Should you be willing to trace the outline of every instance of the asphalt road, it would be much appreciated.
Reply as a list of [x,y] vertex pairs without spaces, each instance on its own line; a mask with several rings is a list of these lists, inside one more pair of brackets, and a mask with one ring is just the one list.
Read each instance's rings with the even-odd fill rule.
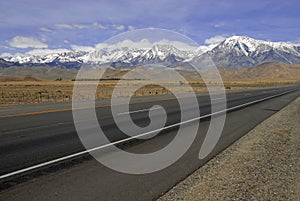
[[[212,157],[249,131],[265,119],[279,110],[300,95],[299,86],[253,90],[237,92],[227,94],[227,104],[229,108],[291,90],[296,89],[296,91],[228,113],[225,125],[221,138],[212,153],[206,159],[198,160],[198,154],[209,124],[209,120],[201,121],[196,139],[186,154],[175,163],[166,169],[154,173],[143,175],[131,175],[115,172],[98,163],[93,158],[79,162],[65,168],[60,166],[66,166],[67,162],[60,165],[53,173],[47,173],[47,167],[42,171],[46,172],[33,181],[29,179],[21,185],[16,185],[7,190],[1,191],[0,200],[106,200],[153,200],[205,163]],[[0,157],[1,161],[0,170],[1,175],[17,170],[74,153],[84,149],[76,133],[69,104],[65,103],[59,104],[39,104],[37,108],[30,105],[21,106],[0,107],[0,125],[1,132]],[[134,103],[130,105],[131,116],[134,122],[141,126],[149,125],[148,111],[144,110],[156,105],[162,105],[167,110],[167,125],[171,125],[180,121],[178,102],[170,96],[160,96],[155,97],[139,97],[133,100]],[[126,151],[137,153],[146,153],[161,149],[171,141],[176,134],[176,129],[172,129],[149,140],[140,140],[123,147]],[[126,137],[117,127],[111,117],[110,107],[106,106],[107,100],[97,103],[97,113],[104,130],[112,142]],[[202,94],[198,99],[201,115],[210,114],[210,101],[208,95]],[[3,180],[3,187],[8,186],[9,180]],[[13,180],[23,180],[17,177]],[[193,109],[188,107],[187,111]]]

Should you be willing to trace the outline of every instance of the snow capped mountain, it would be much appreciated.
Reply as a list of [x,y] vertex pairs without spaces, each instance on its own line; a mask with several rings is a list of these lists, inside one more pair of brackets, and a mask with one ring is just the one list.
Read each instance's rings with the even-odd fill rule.
[[109,65],[113,67],[123,67],[134,66],[152,63],[162,63],[168,66],[178,66],[193,60],[203,55],[207,55],[211,57],[218,67],[223,67],[238,68],[255,66],[262,63],[269,62],[296,63],[300,63],[300,45],[290,43],[278,42],[273,42],[258,40],[244,36],[233,36],[226,39],[219,44],[214,46],[199,46],[198,48],[187,50],[181,50],[170,44],[156,44],[149,48],[132,48],[124,47],[112,50],[102,49],[90,52],[82,51],[70,51],[58,53],[54,53],[40,56],[34,55],[21,55],[0,59],[0,64],[3,66],[20,65],[46,65],[71,67],[77,67],[83,63],[88,63],[104,65]]
[[182,61],[187,58],[189,58],[189,51],[182,51],[171,45],[160,45],[156,44],[158,45],[154,45],[151,49],[144,52],[135,58],[134,62],[139,63],[145,64],[148,63],[157,63],[162,62],[168,60],[172,62],[181,61]]
[[83,57],[88,53],[82,51],[78,52],[72,51],[68,51],[70,52],[57,53],[49,54],[44,56],[28,55],[19,55],[14,57],[10,57],[4,58],[6,61],[14,63],[25,64],[31,63],[32,64],[42,64],[56,62],[66,63],[71,62],[82,62],[81,56],[82,57]]
[[213,60],[216,64],[218,66],[236,68],[244,67],[248,67],[256,65],[267,62],[297,63],[300,63],[300,58],[299,45],[289,43],[279,42],[270,42],[261,40],[257,40],[244,36],[234,36],[226,39],[213,49],[207,53]]
[[220,47],[227,49],[235,48],[240,50],[247,56],[254,53],[258,53],[268,51],[271,49],[276,49],[274,50],[286,52],[298,55],[300,55],[298,51],[297,52],[296,47],[294,44],[282,42],[272,42],[260,40],[256,40],[245,36],[233,36],[231,37],[226,39],[217,47],[222,48]]

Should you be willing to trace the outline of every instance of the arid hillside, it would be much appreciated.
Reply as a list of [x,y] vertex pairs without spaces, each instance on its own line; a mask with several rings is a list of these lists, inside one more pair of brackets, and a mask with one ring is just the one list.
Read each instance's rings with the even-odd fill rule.
[[[268,79],[285,80],[289,80],[300,79],[300,64],[291,64],[275,63],[269,62],[271,63],[265,63],[255,67],[238,69],[220,68],[220,74],[224,80],[249,79],[263,79],[270,80]],[[55,67],[45,66],[41,67],[31,66],[23,67],[25,66],[10,66],[12,67],[2,68],[0,66],[0,81],[4,80],[5,81],[14,81],[15,78],[10,79],[4,76],[12,77],[33,77],[37,79],[44,80],[52,80],[61,79],[65,81],[70,81],[75,78],[78,71],[77,69],[71,69],[60,67]],[[109,68],[103,77],[105,79],[117,79],[122,78],[125,74],[131,70],[131,68],[116,68],[118,69]],[[186,71],[182,70],[177,70],[188,79],[200,79],[196,72],[190,71]],[[140,75],[137,75],[137,79],[141,77]]]
[[300,64],[291,64],[275,63],[269,62],[271,63],[265,63],[255,67],[239,69],[220,69],[220,73],[221,73],[223,79],[227,80],[234,79],[283,79],[281,80],[288,79],[299,79],[300,77]]
[[5,82],[20,81],[42,81],[38,79],[30,76],[15,77],[7,76],[1,76],[0,74],[0,82]]

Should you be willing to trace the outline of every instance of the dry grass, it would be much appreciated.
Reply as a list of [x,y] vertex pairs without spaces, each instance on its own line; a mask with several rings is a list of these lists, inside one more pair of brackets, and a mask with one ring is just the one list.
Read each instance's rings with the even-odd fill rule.
[[[26,82],[4,82],[0,83],[0,105],[33,103],[46,102],[58,102],[71,101],[74,82],[70,81],[30,81]],[[170,94],[170,89],[176,92],[184,92],[186,89],[184,84],[179,82],[159,83],[154,84],[145,80],[126,80],[120,85],[120,89],[116,96],[129,96],[129,89],[136,86],[144,86],[135,91],[134,96],[158,95],[161,94]],[[282,80],[280,79],[274,80],[245,79],[238,79],[234,80],[225,80],[224,85],[227,90],[233,90],[249,88],[255,88],[268,87],[291,84],[300,82],[300,79],[290,79]],[[100,82],[97,89],[96,98],[108,98],[112,96],[112,93],[116,85],[120,81],[116,80],[105,80]],[[198,92],[207,91],[206,86],[202,80],[190,80],[189,84],[193,89],[194,91]],[[87,89],[96,83],[90,82],[82,82],[82,85]],[[88,99],[93,98],[94,94],[89,97],[81,97],[81,99]],[[167,89],[159,85],[164,83],[167,87]]]
[[[115,96],[127,96],[131,95],[130,89],[136,86],[145,86],[134,92],[133,96],[140,96],[164,94],[169,94],[171,90],[175,92],[187,92],[187,86],[192,87],[195,92],[207,91],[205,84],[197,72],[192,70],[176,70],[181,76],[188,80],[189,85],[179,82],[173,71],[166,69],[152,69],[141,67],[136,68],[108,69],[97,68],[97,69],[92,68],[82,72],[79,76],[84,80],[87,78],[96,78],[103,73],[101,77],[108,80],[102,80],[97,89],[97,93],[86,94],[85,92],[93,85],[98,84],[93,81],[80,81],[83,91],[77,98],[82,99],[103,98],[107,98],[111,97],[116,84],[121,81],[120,89]],[[34,103],[41,102],[54,102],[71,101],[74,82],[70,81],[77,73],[76,69],[50,68],[43,67],[43,68],[32,67],[16,68],[13,67],[0,70],[0,105],[9,104]],[[300,83],[300,64],[293,65],[276,63],[266,63],[256,67],[244,69],[220,69],[220,74],[222,77],[226,90],[236,90],[240,89],[268,87],[291,84],[296,83]],[[63,81],[34,81],[35,78],[42,79],[53,79],[61,76]],[[220,85],[215,84],[212,80],[209,85],[218,89]],[[147,81],[154,78],[158,80],[153,82]],[[30,72],[33,77],[24,76]],[[210,75],[211,71],[206,71],[207,75]],[[128,80],[119,81],[120,78]],[[163,84],[167,87],[159,86]]]
[[67,101],[71,100],[71,96],[72,92],[73,84],[72,82],[67,82],[42,81],[38,82],[6,82],[0,83],[0,104],[13,104],[28,103],[49,102],[51,101],[56,102]]
[[238,90],[237,89],[253,88],[257,88],[270,87],[287,85],[292,84],[300,83],[300,78],[298,78],[293,79],[239,79],[223,80],[226,89]]

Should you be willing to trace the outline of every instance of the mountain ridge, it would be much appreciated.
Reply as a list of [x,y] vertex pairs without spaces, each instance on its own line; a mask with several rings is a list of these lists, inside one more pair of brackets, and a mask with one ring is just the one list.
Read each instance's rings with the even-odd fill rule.
[[148,64],[158,63],[171,67],[181,65],[183,66],[201,56],[209,56],[215,63],[217,67],[238,68],[246,68],[268,62],[279,62],[283,63],[296,64],[300,63],[300,45],[286,42],[273,42],[261,40],[257,40],[246,36],[234,36],[227,38],[212,48],[201,48],[201,46],[191,50],[181,50],[170,44],[166,45],[155,44],[150,48],[122,48],[110,50],[103,49],[87,52],[89,51],[72,51],[60,53],[54,53],[41,56],[35,55],[19,55],[12,57],[8,57],[0,58],[0,63],[1,67],[16,66],[22,66],[26,65],[33,66],[37,65],[56,66],[61,66],[69,68],[79,68],[82,63],[110,66],[116,68],[129,67]]

